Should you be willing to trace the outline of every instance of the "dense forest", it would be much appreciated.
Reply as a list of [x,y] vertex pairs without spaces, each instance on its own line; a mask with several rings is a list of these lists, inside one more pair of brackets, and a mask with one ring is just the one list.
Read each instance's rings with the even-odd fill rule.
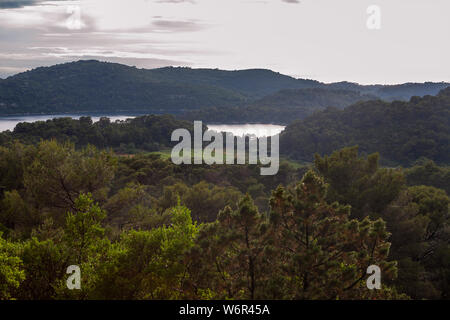
[[[145,116],[132,120],[112,122],[105,118],[94,124],[89,117],[78,120],[67,118],[18,125],[14,131],[3,133],[0,151],[0,280],[0,299],[353,299],[448,299],[450,278],[449,215],[449,169],[421,156],[412,167],[390,169],[379,167],[379,154],[361,155],[357,147],[345,148],[321,157],[318,153],[312,163],[299,166],[283,160],[276,176],[259,176],[259,165],[178,166],[159,154],[142,152],[171,146],[166,136],[173,128],[193,125],[168,116]],[[369,291],[365,286],[366,267],[372,264],[380,265],[383,273],[383,290]],[[81,266],[83,290],[70,291],[65,287],[66,267],[73,264]],[[151,144],[145,144],[141,137],[152,137]]]
[[[411,166],[417,159],[426,158],[434,161],[440,165],[448,165],[450,161],[450,88],[441,91],[437,96],[414,97],[408,102],[395,101],[390,103],[379,100],[362,102],[350,106],[342,110],[331,108],[317,112],[302,120],[295,121],[286,127],[280,137],[280,152],[284,157],[305,162],[311,162],[315,153],[323,155],[344,147],[357,145],[364,154],[380,152],[382,164],[390,166]],[[182,120],[169,115],[153,115],[139,117],[125,121],[111,122],[106,117],[93,124],[91,117],[83,117],[79,119],[61,118],[31,123],[19,123],[12,132],[0,132],[0,144],[3,145],[17,139],[27,143],[35,143],[41,140],[54,138],[60,141],[71,141],[78,146],[85,146],[89,143],[101,148],[109,147],[120,153],[134,153],[138,151],[157,151],[171,146],[170,137],[172,131],[177,128],[186,128],[192,131],[192,121]],[[274,118],[267,112],[265,117]]]
[[81,61],[48,67],[42,67],[7,78],[0,85],[0,114],[74,112],[99,111],[172,111],[211,106],[227,106],[238,105],[246,101],[245,97],[238,93],[219,87],[206,84],[193,84],[186,82],[165,81],[147,71],[123,65],[93,61]]
[[[297,168],[283,162],[278,176],[259,176],[258,165],[210,166],[178,166],[154,154],[122,156],[90,146],[79,148],[68,142],[60,143],[51,140],[28,145],[17,142],[0,149],[0,172],[2,192],[0,203],[0,280],[0,298],[7,299],[253,299],[401,299],[414,298],[445,299],[449,297],[449,245],[448,214],[449,198],[444,190],[421,184],[429,182],[420,174],[430,163],[419,164],[409,170],[380,168],[378,154],[360,156],[356,147],[343,149],[323,158],[317,155],[313,165]],[[378,264],[383,272],[383,290],[367,290],[364,279],[367,265]],[[68,290],[65,285],[66,267],[73,264],[81,265],[83,290]],[[438,173],[433,178],[438,182],[446,177]]]
[[24,122],[18,124],[12,132],[8,131],[0,133],[0,145],[10,143],[15,140],[19,140],[26,143],[36,143],[43,139],[55,139],[62,142],[69,141],[75,144],[77,147],[86,146],[90,144],[100,148],[111,148],[120,153],[134,153],[139,150],[151,151],[155,151],[170,147],[172,145],[170,138],[173,131],[178,128],[185,128],[192,131],[194,123],[175,119],[172,115],[150,115],[131,118],[124,121],[111,122],[109,118],[105,117],[94,123],[90,117],[80,117],[80,119],[73,119],[69,117],[61,118],[56,118],[45,121],[38,121],[30,123]]
[[[43,113],[47,114],[85,112],[114,112],[177,113],[206,108],[232,108],[253,106],[283,110],[287,107],[296,109],[296,115],[303,117],[310,112],[301,108],[333,106],[342,107],[357,101],[356,99],[366,100],[369,96],[387,100],[406,100],[413,96],[433,95],[450,84],[446,83],[413,83],[386,86],[380,85],[368,86],[344,82],[327,84],[312,80],[297,79],[268,70],[258,69],[229,71],[214,69],[198,69],[169,67],[156,69],[141,69],[115,63],[101,62],[94,60],[83,60],[49,67],[41,67],[0,80],[0,115]],[[313,95],[307,91],[296,91],[299,89],[320,89],[332,92]],[[239,117],[234,117],[233,121],[239,121]],[[338,90],[352,91],[345,93]],[[258,113],[263,115],[263,110]]]
[[[325,84],[310,80],[296,79],[266,70],[223,71],[206,69],[166,68],[147,70],[94,61],[83,61],[29,71],[0,81],[0,113],[74,111],[74,107],[116,110],[126,105],[132,110],[149,110],[155,106],[164,111],[185,111],[176,115],[148,115],[113,122],[105,116],[95,123],[88,115],[75,120],[69,117],[18,124],[13,131],[0,132],[0,299],[352,299],[450,299],[450,157],[450,89],[443,83],[407,84],[395,86],[364,86],[346,82]],[[281,162],[278,173],[272,176],[260,176],[261,165],[176,165],[170,160],[171,134],[178,127],[193,131],[193,120],[239,122],[287,123],[287,127],[280,135]],[[381,290],[369,290],[366,285],[367,269],[370,264],[380,266],[382,274]],[[82,290],[69,290],[65,284],[69,265],[80,265]]]
[[286,127],[280,138],[280,149],[283,154],[294,159],[306,161],[311,161],[313,153],[326,154],[346,146],[359,145],[360,151],[366,153],[380,152],[383,165],[395,166],[399,164],[410,165],[419,158],[424,157],[441,164],[450,164],[450,87],[441,91],[437,96],[413,97],[409,102],[395,101],[390,103],[379,100],[358,103],[341,110],[330,108],[314,114],[306,119],[297,121]]
[[407,83],[395,85],[360,85],[356,83],[347,82],[342,82],[332,83],[327,86],[333,89],[341,89],[359,92],[362,94],[374,95],[383,100],[389,101],[400,100],[408,100],[412,97],[415,96],[436,95],[440,90],[447,88],[449,84],[444,82],[436,83],[431,82],[419,83]]
[[303,119],[317,111],[330,107],[343,108],[358,102],[376,99],[374,95],[361,94],[355,91],[335,89],[313,88],[305,89],[286,89],[257,100],[246,106],[222,108],[215,107],[192,110],[179,115],[179,119],[200,120],[210,123],[267,123],[288,124],[299,119]]

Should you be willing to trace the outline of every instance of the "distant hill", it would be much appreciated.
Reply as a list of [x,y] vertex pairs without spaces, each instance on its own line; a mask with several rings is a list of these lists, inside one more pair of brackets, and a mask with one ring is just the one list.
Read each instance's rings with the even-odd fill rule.
[[337,89],[331,89],[322,87],[320,88],[296,89],[289,89],[278,91],[278,92],[267,96],[252,103],[252,105],[263,106],[292,107],[326,107],[333,106],[339,108],[343,108],[356,102],[377,99],[376,95],[362,94],[356,91]]
[[282,90],[251,103],[251,105],[244,107],[216,108],[210,108],[199,110],[193,110],[181,115],[182,119],[195,120],[200,120],[211,123],[258,122],[288,124],[298,119],[302,119],[310,115],[314,112],[330,107],[343,108],[357,102],[377,99],[377,97],[372,95],[362,94],[358,92],[347,90],[337,90],[322,88],[309,88],[305,89],[288,89]]
[[[327,84],[312,80],[298,79],[268,70],[260,69],[229,71],[214,69],[194,69],[182,67],[170,67],[154,69],[140,69],[116,63],[101,62],[94,60],[83,60],[49,67],[42,67],[15,75],[0,81],[0,115],[40,113],[103,112],[120,112],[127,111],[153,113],[158,112],[178,113],[189,110],[211,108],[224,108],[248,106],[261,106],[266,108],[319,107],[328,106],[330,101],[332,106],[341,107],[353,102],[354,95],[361,95],[363,100],[369,96],[388,100],[399,99],[408,99],[412,96],[435,94],[449,84],[442,83],[408,84],[392,86],[365,86],[346,82]],[[323,90],[343,90],[355,92],[346,94],[335,92],[325,94]],[[332,95],[336,95],[335,100],[331,101]]]
[[10,77],[0,83],[0,114],[73,112],[88,111],[171,111],[212,106],[218,106],[223,107],[245,103],[247,99],[242,95],[227,89],[206,84],[194,84],[165,80],[144,69],[139,69],[119,64],[94,61],[81,61],[46,67],[42,67]]
[[361,85],[356,83],[346,82],[330,83],[325,86],[328,88],[349,90],[359,92],[362,94],[366,94],[376,96],[381,99],[386,101],[403,100],[408,100],[413,96],[417,96],[434,95],[438,94],[440,90],[447,88],[450,84],[445,82],[433,83],[434,82],[416,83],[409,83],[393,85]]
[[360,151],[367,153],[380,152],[385,165],[408,165],[422,157],[431,159],[440,164],[450,164],[450,88],[442,90],[437,96],[412,97],[409,102],[395,101],[390,103],[379,100],[362,102],[348,107],[343,110],[331,108],[316,113],[303,120],[295,122],[287,126],[280,136],[280,152],[286,156],[296,160],[311,161],[314,153],[325,154],[330,154],[335,150],[348,146],[359,145]]
[[196,84],[205,84],[212,85],[239,92],[251,98],[260,98],[284,89],[294,89],[318,87],[322,85],[320,82],[312,80],[298,79],[265,69],[256,69],[229,71],[214,69],[194,69],[183,67],[167,67],[164,68],[149,70],[153,75],[158,76],[166,81],[185,82]]

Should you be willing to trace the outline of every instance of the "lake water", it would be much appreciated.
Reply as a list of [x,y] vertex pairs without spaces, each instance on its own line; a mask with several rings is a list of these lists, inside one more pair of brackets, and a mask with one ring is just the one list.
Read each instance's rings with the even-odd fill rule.
[[270,124],[218,124],[216,125],[207,125],[208,129],[211,130],[221,132],[230,132],[236,136],[251,135],[255,135],[256,137],[271,136],[277,135],[285,129],[285,126]]
[[[10,130],[12,131],[17,124],[21,122],[26,122],[45,121],[52,118],[69,117],[76,119],[80,118],[82,116],[90,116],[94,122],[98,121],[102,117],[108,117],[113,122],[117,120],[124,120],[138,116],[138,115],[105,114],[104,114],[62,114],[58,115],[44,115],[22,116],[16,116],[0,117],[0,131]],[[272,136],[278,134],[284,130],[285,126],[270,124],[215,124],[213,125],[207,125],[208,129],[220,132],[230,132],[237,136],[247,135],[254,135],[258,137],[267,136]]]

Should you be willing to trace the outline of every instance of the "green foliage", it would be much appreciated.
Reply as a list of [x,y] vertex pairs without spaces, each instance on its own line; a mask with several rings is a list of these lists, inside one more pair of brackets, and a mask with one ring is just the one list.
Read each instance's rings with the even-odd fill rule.
[[349,219],[350,207],[334,203],[330,205],[325,201],[327,186],[323,179],[312,171],[308,171],[294,190],[286,190],[280,187],[275,190],[271,199],[271,219],[273,226],[275,261],[280,262],[276,269],[284,286],[284,296],[296,299],[344,299],[376,297],[381,298],[384,292],[372,293],[367,292],[364,280],[368,266],[374,264],[382,268],[384,279],[395,278],[397,270],[395,261],[388,261],[390,244],[387,240],[389,236],[384,221],[380,219],[373,221],[367,217],[361,221]]
[[2,238],[2,234],[0,232],[0,300],[2,300],[14,298],[13,293],[15,289],[17,289],[25,277],[22,267],[23,266],[22,261],[18,255],[18,244],[12,243]]
[[73,145],[68,143],[60,145],[55,141],[44,141],[39,144],[35,158],[32,164],[25,170],[24,177],[24,184],[27,191],[39,203],[50,207],[52,206],[60,208],[75,208],[75,200],[81,192],[86,192],[95,193],[98,198],[102,197],[103,188],[107,187],[114,174],[115,160],[112,156],[112,154],[105,151],[98,151],[94,146],[88,146],[77,152]]
[[235,91],[205,83],[192,83],[167,79],[152,70],[139,69],[118,64],[101,62],[91,60],[57,65],[50,67],[42,67],[10,77],[0,83],[0,114],[35,113],[57,113],[99,111],[107,112],[116,111],[159,111],[163,109],[172,111],[209,106],[226,106],[238,104],[245,101],[245,97]]
[[[177,166],[155,154],[116,157],[112,152],[100,151],[91,146],[77,150],[73,144],[44,141],[34,147],[16,143],[0,150],[7,160],[0,159],[0,167],[4,188],[0,200],[0,224],[8,240],[0,239],[0,299],[19,299],[404,299],[404,293],[413,298],[449,299],[449,199],[444,190],[429,186],[407,186],[402,169],[379,168],[378,155],[360,156],[356,147],[339,150],[328,156],[316,156],[314,167],[311,171],[282,163],[277,176],[260,176],[258,165],[210,166]],[[366,289],[366,268],[373,263],[382,268],[382,290]],[[66,287],[67,267],[75,264],[81,268],[81,290],[70,290]],[[441,177],[442,172],[433,165],[426,164],[436,176]],[[427,176],[419,166],[420,180]]]
[[358,156],[358,149],[354,147],[340,150],[335,152],[330,156],[321,157],[316,154],[315,167],[330,185],[327,199],[352,206],[352,215],[360,219],[369,216],[373,218],[381,218],[386,221],[387,229],[392,235],[390,240],[392,244],[390,257],[398,261],[399,277],[394,283],[398,289],[414,298],[443,298],[448,296],[448,275],[444,264],[440,262],[444,257],[448,256],[448,224],[449,214],[448,209],[449,199],[444,191],[433,187],[423,186],[406,187],[403,173],[399,170],[378,168],[378,154],[370,155],[366,158]]
[[440,167],[435,164],[433,160],[423,160],[419,160],[413,167],[409,168],[405,171],[406,178],[409,185],[426,185],[431,186],[445,190],[450,195],[450,167]]
[[353,105],[342,110],[330,108],[315,114],[301,121],[297,121],[287,126],[280,136],[280,153],[297,160],[309,161],[314,153],[322,154],[329,154],[335,150],[348,146],[359,145],[361,151],[365,153],[379,152],[382,156],[381,162],[389,165],[396,164],[410,165],[422,156],[444,164],[450,163],[450,87],[434,97],[430,96],[412,99],[408,102],[395,101],[391,103],[379,101],[369,101]]
[[75,213],[69,212],[66,218],[65,241],[70,248],[73,257],[75,257],[73,264],[79,264],[88,259],[89,252],[104,235],[104,230],[101,225],[101,223],[106,216],[106,213],[91,199],[92,195],[90,194],[80,194],[74,203]]
[[325,178],[326,182],[330,184],[328,191],[327,198],[330,202],[336,201],[343,204],[349,204],[352,208],[352,216],[362,218],[368,215],[376,217],[398,196],[405,184],[404,177],[400,170],[380,168],[378,162],[379,158],[379,154],[371,154],[366,158],[358,156],[358,147],[351,147],[342,149],[334,152],[329,156],[325,155],[323,158],[316,154],[314,163],[317,171]]
[[59,239],[48,239],[42,240],[34,237],[25,242],[21,251],[20,256],[23,261],[23,267],[26,278],[17,291],[17,298],[28,300],[47,300],[55,298],[55,289],[60,279],[64,277],[66,269],[69,265],[68,263],[69,257],[67,252]]
[[173,116],[165,115],[148,115],[122,121],[111,122],[109,118],[103,116],[98,122],[93,123],[91,117],[81,117],[80,119],[64,118],[56,118],[45,121],[38,121],[30,123],[25,122],[17,124],[13,132],[5,132],[0,134],[0,136],[6,137],[4,145],[12,145],[16,139],[28,144],[38,144],[42,139],[47,140],[54,139],[61,143],[70,142],[74,144],[78,148],[85,147],[90,144],[100,148],[113,148],[120,153],[135,153],[139,150],[156,151],[162,148],[171,146],[170,136],[173,131],[178,128],[185,128],[192,131],[193,125],[191,122],[176,120]]
[[[103,200],[108,190],[109,184],[113,178],[116,166],[116,160],[110,152],[100,151],[91,145],[78,151],[71,143],[59,144],[55,141],[43,141],[36,147],[20,147],[26,150],[16,162],[23,165],[15,169],[18,182],[9,185],[8,189],[4,191],[3,198],[0,203],[0,221],[6,226],[24,234],[29,234],[32,228],[36,226],[48,216],[53,217],[55,221],[61,225],[64,221],[64,215],[61,214],[61,210],[75,209],[76,198],[82,193],[92,193],[97,200]],[[7,190],[18,186],[18,189]],[[12,150],[16,150],[16,145]]]
[[289,124],[296,120],[305,118],[317,111],[332,106],[339,108],[343,108],[360,101],[364,101],[377,98],[375,96],[363,95],[356,91],[340,90],[335,90],[323,88],[308,88],[304,89],[292,89],[282,90],[258,100],[245,107],[213,108],[207,108],[199,110],[191,110],[181,115],[180,118],[191,120],[201,120],[205,122],[222,123],[246,122],[255,123],[280,123]]
[[172,186],[165,186],[163,190],[163,194],[159,201],[159,206],[163,209],[175,206],[179,198],[182,203],[192,210],[192,214],[195,220],[203,222],[211,222],[217,219],[217,213],[227,205],[234,206],[238,201],[242,194],[235,188],[231,187],[222,187],[209,184],[204,181],[189,187],[182,183],[178,183]]
[[31,146],[26,146],[23,144],[16,141],[9,144],[8,147],[4,147],[0,146],[0,191],[19,189],[23,187],[23,178],[24,168],[28,167],[31,163],[35,149]]
[[170,214],[170,224],[147,231],[129,231],[123,235],[110,261],[105,265],[97,289],[97,294],[105,299],[176,299],[182,297],[184,284],[188,276],[182,256],[192,247],[198,230],[196,224],[192,222],[189,210],[185,207],[178,206],[169,210]]
[[[449,228],[450,214],[449,207],[450,203],[450,199],[444,191],[433,187],[418,186],[408,188],[408,194],[418,210],[417,215],[422,218],[425,223],[423,235],[421,239],[421,250],[414,260],[419,262],[424,268],[426,276],[424,281],[431,283],[436,293],[427,295],[431,298],[446,299],[450,296],[450,285],[449,262],[448,258],[450,255],[450,232]],[[424,296],[425,292],[421,290],[417,290],[414,296],[419,297]],[[424,279],[420,276],[419,279]]]
[[266,229],[265,225],[267,219],[259,213],[250,196],[247,195],[239,201],[238,206],[235,210],[228,206],[221,211],[216,222],[202,226],[195,246],[192,250],[189,257],[189,268],[191,276],[190,283],[197,298],[201,297],[205,292],[209,292],[209,297],[217,299],[264,299],[264,282],[269,276],[266,272],[266,266],[264,260],[264,246]]
[[[27,113],[56,113],[101,111],[106,112],[117,111],[152,112],[176,112],[201,108],[214,107],[222,108],[245,105],[265,96],[287,89],[318,89],[334,91],[344,90],[354,92],[348,95],[370,95],[389,100],[398,99],[406,100],[415,95],[423,96],[429,94],[434,95],[440,90],[448,86],[448,83],[409,83],[401,85],[384,86],[380,85],[367,86],[350,83],[341,83],[325,84],[313,80],[297,79],[268,70],[260,69],[229,71],[214,69],[198,69],[169,67],[149,70],[113,63],[101,62],[93,60],[86,60],[47,67],[42,67],[15,75],[0,81],[0,115]],[[278,93],[289,100],[292,95],[298,95],[295,91]],[[353,100],[346,98],[342,99],[338,93],[337,102]],[[319,93],[318,104],[324,104],[324,100]],[[297,101],[302,99],[308,102],[301,94]]]

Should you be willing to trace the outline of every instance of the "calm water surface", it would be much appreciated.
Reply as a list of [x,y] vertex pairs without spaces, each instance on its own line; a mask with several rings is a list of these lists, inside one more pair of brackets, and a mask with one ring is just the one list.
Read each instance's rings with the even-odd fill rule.
[[236,136],[251,135],[255,135],[256,137],[271,136],[278,134],[285,129],[285,126],[270,124],[218,124],[216,125],[207,125],[208,129],[211,130],[221,132],[230,132]]

